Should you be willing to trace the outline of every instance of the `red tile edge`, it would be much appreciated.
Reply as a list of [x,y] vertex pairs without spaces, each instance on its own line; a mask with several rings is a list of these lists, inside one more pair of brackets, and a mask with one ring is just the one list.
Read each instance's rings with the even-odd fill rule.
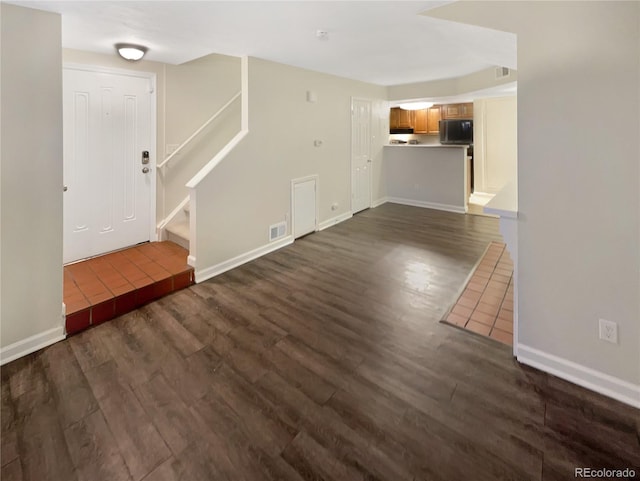
[[173,282],[173,278],[169,276],[169,278],[158,281],[153,284],[153,293],[154,299],[157,299],[167,295],[174,291]]
[[154,284],[151,284],[140,288],[136,290],[136,303],[141,306],[150,302],[154,299]]
[[194,284],[193,270],[189,270],[165,279],[99,303],[93,306],[67,315],[65,322],[67,335],[72,335],[87,329],[93,325],[97,325],[132,311],[145,304],[176,291]]
[[190,286],[194,284],[193,269],[173,276],[174,284],[174,291],[180,290]]
[[71,335],[86,329],[90,326],[90,314],[91,316],[90,308],[88,308],[66,316],[65,324],[67,335]]
[[91,309],[91,325],[96,325],[111,319],[115,317],[115,303],[113,298],[95,305]]
[[135,290],[121,295],[115,298],[115,317],[125,314],[132,311],[136,309],[139,305],[137,301],[137,294]]

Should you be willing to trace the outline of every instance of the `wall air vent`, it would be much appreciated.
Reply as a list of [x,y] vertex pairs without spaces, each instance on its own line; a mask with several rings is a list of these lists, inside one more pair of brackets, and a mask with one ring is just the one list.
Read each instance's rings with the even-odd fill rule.
[[510,75],[510,69],[506,67],[496,67],[495,71],[495,75],[496,79],[500,79],[502,78],[509,77]]
[[287,226],[286,220],[277,224],[271,225],[269,228],[269,241],[273,241],[286,236]]

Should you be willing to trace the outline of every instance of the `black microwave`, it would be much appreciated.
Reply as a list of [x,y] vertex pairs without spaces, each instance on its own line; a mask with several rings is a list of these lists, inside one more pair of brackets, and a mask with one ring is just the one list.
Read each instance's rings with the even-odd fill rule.
[[473,120],[453,119],[439,120],[439,126],[440,144],[456,144],[469,145],[473,144]]

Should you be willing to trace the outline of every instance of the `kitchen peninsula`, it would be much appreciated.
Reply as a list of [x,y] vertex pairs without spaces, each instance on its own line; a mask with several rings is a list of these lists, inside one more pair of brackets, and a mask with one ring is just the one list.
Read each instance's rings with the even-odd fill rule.
[[388,201],[407,205],[411,205],[461,213],[466,212],[469,193],[467,145],[457,145],[389,144],[384,147],[384,161],[386,166],[387,180],[387,191]]

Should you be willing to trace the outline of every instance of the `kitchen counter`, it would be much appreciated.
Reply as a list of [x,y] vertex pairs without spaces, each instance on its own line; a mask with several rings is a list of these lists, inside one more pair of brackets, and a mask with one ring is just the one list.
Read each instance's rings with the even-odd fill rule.
[[388,144],[383,151],[383,157],[386,169],[388,201],[396,203],[460,213],[465,213],[467,208],[467,188],[468,168],[467,145],[392,144]]

